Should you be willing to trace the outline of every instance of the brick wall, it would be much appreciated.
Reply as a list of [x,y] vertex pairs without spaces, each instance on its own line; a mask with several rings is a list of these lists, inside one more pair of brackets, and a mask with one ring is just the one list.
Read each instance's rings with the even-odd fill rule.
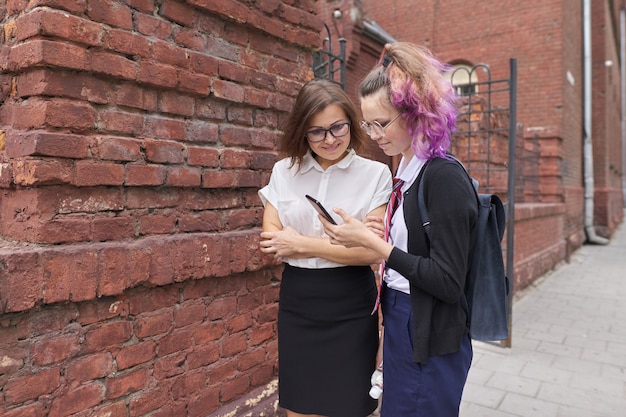
[[259,255],[258,238],[262,209],[256,191],[268,181],[281,122],[301,84],[311,77],[311,49],[318,46],[320,21],[314,14],[313,1],[259,2],[119,0],[9,0],[0,4],[0,237],[0,414],[6,417],[84,415],[133,416],[204,416],[254,390],[269,385],[276,375],[276,315],[279,272],[273,261]]

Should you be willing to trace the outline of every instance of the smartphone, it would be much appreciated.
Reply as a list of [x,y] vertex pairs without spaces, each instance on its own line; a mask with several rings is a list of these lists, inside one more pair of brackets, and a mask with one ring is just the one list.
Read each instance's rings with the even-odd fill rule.
[[329,213],[318,200],[314,198],[309,195],[305,195],[305,196],[309,201],[318,213],[325,217],[328,221],[335,225],[337,224],[334,219],[333,219]]

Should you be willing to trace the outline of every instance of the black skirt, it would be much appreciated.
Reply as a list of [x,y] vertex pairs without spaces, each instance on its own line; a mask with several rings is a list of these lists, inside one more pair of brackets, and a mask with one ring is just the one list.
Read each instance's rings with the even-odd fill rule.
[[306,269],[285,265],[280,291],[278,322],[279,383],[279,406],[303,414],[318,414],[331,417],[366,417],[376,409],[377,401],[369,397],[370,379],[375,367],[375,358],[378,346],[378,314],[371,315],[377,292],[373,271],[369,266],[319,269]]

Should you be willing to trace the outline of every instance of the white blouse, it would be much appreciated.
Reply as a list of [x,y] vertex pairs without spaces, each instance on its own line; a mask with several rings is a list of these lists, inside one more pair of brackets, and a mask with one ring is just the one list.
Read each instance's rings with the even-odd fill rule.
[[[264,206],[268,202],[277,209],[280,221],[284,227],[290,226],[302,235],[314,237],[326,237],[322,225],[315,210],[305,197],[307,193],[322,203],[337,223],[341,224],[341,218],[333,212],[333,208],[342,208],[351,216],[362,221],[367,214],[376,208],[388,202],[391,192],[391,173],[387,165],[358,156],[353,150],[349,150],[348,154],[340,161],[325,170],[319,165],[310,152],[305,155],[299,172],[297,164],[290,168],[291,158],[282,159],[274,165],[269,183],[258,192]],[[305,268],[329,268],[343,265],[320,258],[294,259],[287,257],[284,261],[293,266]]]

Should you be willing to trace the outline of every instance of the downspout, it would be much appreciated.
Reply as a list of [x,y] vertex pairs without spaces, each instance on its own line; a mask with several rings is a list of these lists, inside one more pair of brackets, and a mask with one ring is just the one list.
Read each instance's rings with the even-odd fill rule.
[[621,169],[622,173],[622,182],[623,204],[626,208],[626,10],[622,8],[620,11],[620,58],[621,90],[621,129],[622,151],[622,165]]
[[583,131],[584,135],[583,148],[583,153],[584,163],[583,167],[584,181],[584,226],[587,238],[587,242],[598,244],[607,244],[608,240],[596,234],[593,224],[594,216],[594,190],[593,159],[591,135],[592,133],[592,100],[591,87],[592,83],[591,62],[591,18],[590,7],[591,0],[583,0],[583,32],[584,54],[584,90],[583,94],[584,114],[584,122]]

